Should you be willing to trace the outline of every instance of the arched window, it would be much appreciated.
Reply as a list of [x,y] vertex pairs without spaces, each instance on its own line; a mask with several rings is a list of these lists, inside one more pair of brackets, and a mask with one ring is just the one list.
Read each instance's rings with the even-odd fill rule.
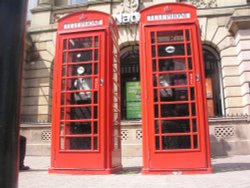
[[121,64],[121,116],[122,120],[130,120],[141,119],[141,111],[140,84],[140,78],[139,57],[139,46],[137,45],[131,45],[125,47],[121,49],[121,58],[120,56]]
[[204,65],[206,82],[206,91],[207,101],[208,113],[209,117],[220,116],[224,115],[223,114],[224,108],[223,96],[222,81],[219,55],[215,49],[208,45],[204,45],[203,48]]

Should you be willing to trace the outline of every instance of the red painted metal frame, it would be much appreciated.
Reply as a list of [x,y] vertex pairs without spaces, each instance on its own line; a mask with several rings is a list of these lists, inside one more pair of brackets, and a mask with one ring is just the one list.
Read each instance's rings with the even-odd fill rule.
[[[210,157],[210,147],[208,127],[208,122],[206,105],[205,86],[204,71],[199,26],[196,13],[196,8],[190,5],[179,3],[164,3],[147,8],[141,11],[140,32],[140,58],[141,76],[142,100],[143,156],[143,174],[159,174],[180,173],[184,174],[205,173],[211,173],[212,171]],[[190,44],[193,52],[190,56],[193,60],[193,70],[188,70],[188,68],[183,71],[170,71],[164,72],[170,74],[185,73],[187,75],[187,84],[185,85],[189,92],[187,101],[169,102],[155,102],[153,89],[158,89],[158,99],[160,88],[165,88],[160,86],[158,78],[158,86],[154,87],[152,77],[151,75],[155,74],[159,76],[162,72],[153,72],[152,67],[152,63],[153,59],[151,49],[151,33],[155,33],[161,31],[175,31],[177,30],[189,30],[191,35]],[[192,130],[192,124],[190,122],[190,131],[187,133],[162,133],[161,130],[156,135],[155,130],[154,120],[176,120],[189,119],[191,122],[193,118],[197,120],[198,124],[196,132]],[[185,103],[189,104],[189,111],[192,111],[190,104],[195,103],[196,112],[195,116],[191,115],[184,117],[172,117],[168,118],[154,117],[154,104],[158,104],[158,111],[161,112],[160,104],[182,104]],[[163,150],[161,142],[162,136],[184,136],[182,135],[190,136],[191,140],[191,149],[169,149]],[[190,15],[186,18],[178,19],[171,17],[171,14],[177,14],[179,13],[187,13]],[[193,87],[195,92],[195,100],[190,100],[190,88]],[[193,135],[197,135],[198,139],[197,148],[194,147]],[[155,137],[158,136],[160,140],[159,149],[156,148],[156,144]],[[166,88],[183,88],[184,86],[169,86]],[[156,61],[158,64],[160,58],[157,54],[157,49],[156,51]],[[153,15],[157,20],[152,20],[147,17]],[[170,18],[166,20],[167,16],[161,18],[160,15],[168,15],[169,14]],[[200,80],[196,81],[196,75],[200,75]],[[183,58],[185,58],[187,63],[188,56],[184,54]],[[170,58],[182,58],[179,56],[173,56]],[[179,42],[171,43],[172,45],[181,43]],[[188,42],[184,39],[185,47]]]
[[[122,169],[121,162],[120,122],[120,69],[118,39],[119,37],[117,27],[112,17],[108,14],[97,11],[81,11],[69,15],[59,20],[58,25],[56,52],[54,68],[53,94],[52,107],[53,112],[52,125],[51,166],[49,170],[50,173],[85,174],[108,174],[116,172]],[[91,46],[81,48],[81,52],[90,50],[92,55],[90,61],[73,63],[68,54],[80,51],[80,49],[69,49],[70,39],[91,39]],[[92,97],[90,103],[83,104],[71,103],[72,95],[81,92],[90,92]],[[70,115],[71,111],[79,107],[83,108],[88,107],[91,112],[91,116],[87,119],[76,119]],[[66,89],[72,87],[73,79],[91,79],[92,87],[88,90],[84,89]],[[72,127],[71,123],[89,123],[91,132],[87,134],[83,133],[79,134],[69,132]],[[88,138],[91,140],[89,148],[85,149],[80,148],[72,149],[69,143],[75,138]],[[88,75],[74,75],[72,72],[75,65],[79,66],[90,65],[92,70],[92,74]],[[62,75],[63,67],[66,69],[66,75]],[[66,60],[64,64],[63,54],[66,53]],[[95,66],[98,66],[97,73],[94,73]],[[94,94],[96,94],[97,102],[94,102]],[[64,80],[64,88],[62,88],[62,80]],[[98,47],[95,43],[98,38]],[[98,131],[94,131],[96,125]],[[94,54],[97,50],[98,55]],[[66,49],[64,48],[65,44],[66,40]],[[61,104],[62,99],[65,101]],[[62,139],[64,144],[61,145]],[[97,107],[97,111],[93,110]],[[97,113],[97,117],[93,114]],[[97,142],[97,145],[93,144]]]

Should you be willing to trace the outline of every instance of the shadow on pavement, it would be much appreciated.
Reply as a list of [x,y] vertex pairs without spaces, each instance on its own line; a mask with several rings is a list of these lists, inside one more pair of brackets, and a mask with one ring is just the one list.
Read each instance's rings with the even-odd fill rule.
[[126,175],[133,174],[137,174],[141,173],[142,167],[140,166],[137,166],[133,167],[124,167],[123,170],[115,174],[118,175]]
[[233,171],[241,171],[250,170],[250,163],[223,163],[219,164],[215,164],[213,165],[213,169],[214,173],[232,172]]

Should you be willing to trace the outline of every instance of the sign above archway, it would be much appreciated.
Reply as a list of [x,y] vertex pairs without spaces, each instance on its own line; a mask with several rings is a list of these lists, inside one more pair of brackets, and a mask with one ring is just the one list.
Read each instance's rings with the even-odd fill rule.
[[138,12],[140,7],[140,3],[139,0],[123,0],[123,3],[121,3],[122,9],[121,13],[113,14],[114,19],[116,20],[117,24],[129,24],[138,23],[140,20],[140,13]]

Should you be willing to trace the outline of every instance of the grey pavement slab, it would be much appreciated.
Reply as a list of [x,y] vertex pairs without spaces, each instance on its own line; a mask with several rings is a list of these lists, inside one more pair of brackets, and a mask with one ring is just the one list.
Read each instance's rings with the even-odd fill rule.
[[123,163],[124,169],[123,173],[107,175],[74,175],[54,174],[50,174],[47,172],[50,162],[50,157],[44,157],[26,156],[26,165],[30,166],[32,170],[21,172],[19,174],[19,188],[93,188],[159,188],[232,188],[250,188],[250,155],[240,155],[238,156],[223,157],[217,158],[213,158],[212,161],[214,172],[213,174],[189,175],[143,175],[139,172],[142,165],[142,158],[139,157],[123,158]]

